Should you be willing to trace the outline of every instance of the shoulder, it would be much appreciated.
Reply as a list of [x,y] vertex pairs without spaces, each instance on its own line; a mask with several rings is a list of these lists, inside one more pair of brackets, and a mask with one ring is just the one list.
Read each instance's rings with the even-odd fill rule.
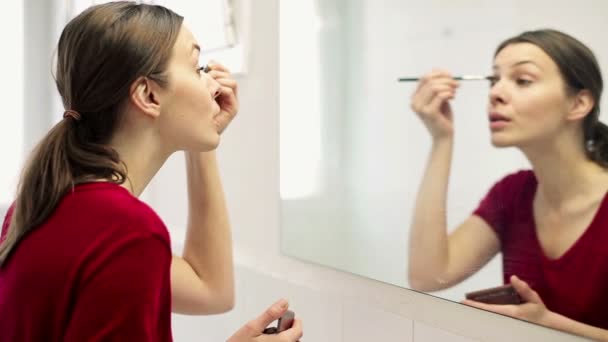
[[492,189],[503,192],[506,194],[521,194],[523,190],[524,192],[535,188],[537,182],[536,177],[533,170],[527,169],[523,169],[508,174],[495,183]]
[[522,169],[508,174],[501,179],[500,182],[501,183],[509,185],[520,185],[522,186],[528,183],[537,181],[533,170],[527,169]]
[[148,205],[134,196],[121,186],[110,183],[88,183],[86,184],[78,185],[73,192],[69,193],[62,204],[69,215],[88,216],[91,221],[103,222],[108,225],[105,229],[110,229],[116,227],[122,230],[126,229],[146,235],[149,233],[159,236],[168,242],[169,238],[167,229],[164,223],[155,211]]
[[502,207],[511,200],[521,199],[524,196],[532,194],[536,187],[536,177],[533,171],[528,169],[524,170],[519,170],[508,174],[494,183],[493,185],[486,195],[486,200],[499,201]]

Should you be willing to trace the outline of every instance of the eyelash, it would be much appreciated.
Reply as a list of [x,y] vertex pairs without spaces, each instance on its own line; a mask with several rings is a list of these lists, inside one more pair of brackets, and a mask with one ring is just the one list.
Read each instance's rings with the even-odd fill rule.
[[532,82],[531,80],[519,78],[519,79],[516,80],[516,83],[521,86],[527,86],[531,84]]
[[[516,81],[515,81],[517,85],[522,86],[528,86],[533,82],[530,80],[521,78],[517,78]],[[490,82],[490,86],[493,86],[501,79],[497,76],[492,76],[489,78]]]
[[208,73],[210,70],[208,66],[209,65],[202,65],[204,66],[200,66],[197,68],[197,72],[200,74],[201,71],[205,73]]

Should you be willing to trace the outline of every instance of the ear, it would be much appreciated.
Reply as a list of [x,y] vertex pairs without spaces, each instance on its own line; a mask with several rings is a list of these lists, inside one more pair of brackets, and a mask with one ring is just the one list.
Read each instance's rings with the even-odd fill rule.
[[573,96],[572,99],[570,110],[567,117],[569,120],[576,121],[584,118],[590,113],[593,108],[595,104],[595,100],[589,90],[583,89]]
[[133,106],[138,109],[143,113],[153,118],[159,117],[161,111],[160,106],[160,87],[153,81],[145,77],[140,77],[133,82],[130,88],[129,98]]

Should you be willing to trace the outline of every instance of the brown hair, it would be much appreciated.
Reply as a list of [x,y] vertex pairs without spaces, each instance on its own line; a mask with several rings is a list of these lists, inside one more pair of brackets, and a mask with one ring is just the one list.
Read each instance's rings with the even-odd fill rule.
[[131,84],[140,77],[146,77],[155,81],[162,87],[168,84],[166,69],[184,18],[163,7],[122,1],[92,6],[71,20],[62,31],[57,47],[56,84],[65,108],[77,112],[81,116],[67,116],[53,127],[33,151],[21,175],[9,228],[5,239],[0,245],[0,267],[4,263],[11,252],[24,235],[41,224],[53,211],[61,199],[75,184],[96,179],[103,179],[120,184],[126,181],[126,169],[119,156],[108,144],[119,123],[122,105],[128,97]]
[[501,43],[496,50],[495,56],[508,45],[519,43],[531,43],[543,50],[557,65],[566,86],[567,93],[574,94],[584,89],[591,93],[595,101],[594,106],[589,114],[583,120],[584,146],[588,158],[603,167],[608,167],[608,126],[599,121],[600,103],[603,87],[601,71],[598,63],[592,51],[580,41],[565,33],[551,29],[544,29],[524,32],[517,36],[508,39]]

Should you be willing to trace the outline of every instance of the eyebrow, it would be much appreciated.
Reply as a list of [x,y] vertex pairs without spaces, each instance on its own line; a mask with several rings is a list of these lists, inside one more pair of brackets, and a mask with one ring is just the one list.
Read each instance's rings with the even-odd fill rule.
[[200,55],[201,48],[198,44],[194,43],[193,42],[192,49],[193,50],[195,50],[199,52]]
[[[538,68],[542,70],[542,69],[538,64],[533,61],[529,60],[525,60],[514,63],[510,66],[511,68],[524,64],[532,64],[536,66]],[[492,69],[496,71],[500,68],[496,65],[494,65]]]

